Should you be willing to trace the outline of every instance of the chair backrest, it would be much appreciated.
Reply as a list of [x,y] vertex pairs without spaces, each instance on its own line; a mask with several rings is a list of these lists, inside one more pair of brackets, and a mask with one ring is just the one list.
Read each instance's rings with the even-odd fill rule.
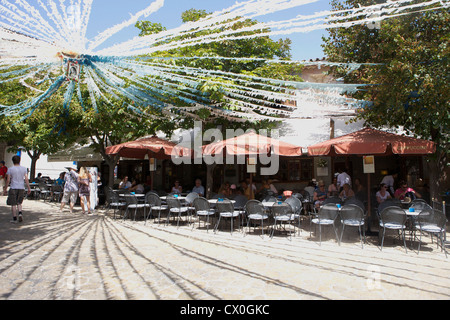
[[127,194],[125,197],[125,202],[126,200],[127,205],[134,204],[138,204],[138,201],[136,196],[131,194]]
[[221,201],[217,201],[216,206],[217,209],[219,213],[222,212],[234,212],[234,206],[232,202],[228,199],[224,199]]
[[254,214],[264,214],[264,207],[262,203],[260,201],[252,199],[252,200],[247,201],[247,202],[245,205],[245,211],[247,215]]
[[344,204],[341,209],[340,214],[342,220],[353,220],[362,221],[364,218],[364,211],[360,206],[353,204]]
[[276,202],[277,200],[278,199],[272,196],[269,196],[265,197],[263,200],[262,198],[262,202]]
[[365,211],[365,207],[363,202],[355,197],[350,197],[345,200],[344,205],[348,205],[351,204],[359,206],[363,211]]
[[424,207],[418,216],[418,221],[419,225],[423,226],[424,225],[433,225],[437,226],[441,229],[445,227],[447,220],[445,215],[440,210],[436,210],[428,206],[429,207]]
[[417,210],[432,209],[432,207],[425,201],[421,199],[417,199],[413,201],[412,201],[409,207]]
[[145,196],[145,202],[151,206],[161,206],[161,200],[158,194],[157,194],[153,192],[147,192]]
[[317,214],[317,217],[320,219],[318,220],[326,219],[335,220],[337,217],[339,213],[337,206],[334,204],[328,203],[330,204],[326,204],[321,207],[320,208]]
[[195,199],[199,197],[198,193],[192,192],[188,194],[185,198],[185,202],[189,204],[192,204]]
[[300,200],[301,201],[303,201],[304,198],[302,194],[297,192],[297,193],[292,194],[292,197],[294,197]]
[[41,182],[40,181],[38,186],[40,190],[49,190],[49,187],[45,184],[47,183]]
[[302,208],[302,204],[300,200],[294,197],[289,197],[291,198],[288,198],[284,201],[287,203],[291,206],[292,210],[293,213],[298,214],[300,213]]
[[210,210],[210,205],[207,199],[203,197],[198,197],[193,200],[193,204],[197,212],[200,211],[206,211]]
[[291,207],[288,203],[284,202],[277,202],[271,207],[271,211],[274,217],[288,215],[291,213]]
[[181,206],[180,200],[176,197],[169,195],[166,198],[166,202],[169,208],[180,208]]
[[379,204],[378,208],[378,212],[381,213],[385,208],[393,206],[401,208],[401,204],[400,200],[396,199],[388,199]]
[[108,204],[109,203],[118,203],[119,201],[119,197],[116,193],[109,189],[106,189],[106,195]]
[[387,224],[388,223],[393,223],[405,225],[407,218],[407,216],[403,209],[399,207],[395,206],[390,206],[383,209],[380,214],[380,218],[383,225]]
[[234,206],[236,208],[240,208],[238,209],[244,208],[248,200],[248,198],[244,195],[236,195],[234,198],[235,201]]

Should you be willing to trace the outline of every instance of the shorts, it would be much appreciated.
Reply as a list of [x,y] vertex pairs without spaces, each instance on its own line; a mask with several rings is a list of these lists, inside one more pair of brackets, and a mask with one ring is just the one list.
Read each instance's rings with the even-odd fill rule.
[[23,202],[24,198],[24,194],[25,190],[23,189],[9,189],[7,201],[7,205],[15,206],[17,205],[21,205]]
[[3,179],[0,179],[0,188],[1,188],[5,187],[6,183],[5,179],[1,178]]
[[77,191],[73,192],[69,192],[65,191],[63,195],[62,202],[64,203],[68,203],[70,199],[71,204],[72,203],[76,203],[77,199],[78,193]]

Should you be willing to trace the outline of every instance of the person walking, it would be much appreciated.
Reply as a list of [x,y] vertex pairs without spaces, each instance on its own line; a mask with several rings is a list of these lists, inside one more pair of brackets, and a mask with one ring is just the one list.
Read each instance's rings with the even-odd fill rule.
[[90,173],[89,173],[85,167],[81,167],[80,172],[78,178],[79,189],[80,203],[83,215],[84,214],[86,209],[88,210],[88,214],[91,214],[90,197],[90,184],[92,180]]
[[65,179],[63,197],[61,203],[60,211],[62,212],[64,207],[67,202],[70,202],[70,213],[73,213],[73,209],[75,204],[77,200],[78,192],[78,179],[77,168],[68,167],[66,168],[70,171],[66,175],[65,173],[64,181]]
[[27,176],[27,169],[20,165],[21,158],[17,155],[12,157],[13,167],[8,169],[7,177],[6,186],[11,186],[8,193],[7,204],[11,206],[12,216],[12,223],[22,222],[23,220],[22,204],[24,199],[25,183],[27,187],[27,193],[30,194],[31,190],[28,177]]
[[91,176],[90,189],[90,202],[91,212],[95,211],[99,201],[98,196],[98,190],[99,178],[98,169],[97,167],[94,167],[90,168],[89,172]]
[[7,195],[7,191],[6,193],[7,187],[6,182],[7,176],[6,178],[8,168],[6,167],[5,162],[4,160],[0,161],[0,191],[1,195]]

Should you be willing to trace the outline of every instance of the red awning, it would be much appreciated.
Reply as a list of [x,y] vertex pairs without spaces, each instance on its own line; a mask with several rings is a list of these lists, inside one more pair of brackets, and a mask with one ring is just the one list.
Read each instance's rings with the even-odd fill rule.
[[172,142],[154,136],[150,138],[145,138],[120,144],[108,147],[106,150],[106,154],[120,154],[121,157],[131,158],[144,159],[147,154],[149,158],[168,159],[172,156],[191,156],[191,150],[187,148],[181,147]]
[[253,131],[243,135],[203,146],[203,155],[210,155],[221,154],[226,148],[226,152],[230,155],[250,155],[267,154],[272,152],[281,156],[302,156],[302,147],[294,145],[275,139],[257,134]]
[[382,155],[391,152],[395,154],[408,155],[421,155],[434,153],[436,149],[435,143],[431,141],[425,140],[389,133],[382,131],[369,128],[364,129],[339,137],[320,143],[313,145],[308,148],[308,154],[311,156],[349,155]]

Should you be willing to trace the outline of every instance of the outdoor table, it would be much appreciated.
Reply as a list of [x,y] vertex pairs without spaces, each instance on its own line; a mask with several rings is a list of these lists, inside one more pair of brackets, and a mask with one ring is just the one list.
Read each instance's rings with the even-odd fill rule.
[[267,202],[260,202],[262,203],[264,207],[271,207],[276,203],[278,202],[269,201]]
[[[208,199],[208,202],[211,204],[216,204],[218,201],[218,199]],[[231,203],[235,203],[237,201],[233,200],[229,199],[229,200]]]
[[119,194],[120,197],[134,196],[138,198],[141,197],[145,197],[145,194],[138,194],[128,193],[126,194]]
[[[181,202],[181,200],[185,200],[187,198],[184,196],[177,196],[179,197],[174,197],[180,200]],[[160,199],[165,201],[167,198],[167,196],[161,196]]]
[[412,242],[415,238],[415,234],[414,229],[415,221],[421,212],[423,210],[419,209],[415,209],[414,211],[410,211],[408,207],[408,209],[403,209],[403,210],[407,216],[407,223],[406,225],[410,234],[410,243],[412,248]]

